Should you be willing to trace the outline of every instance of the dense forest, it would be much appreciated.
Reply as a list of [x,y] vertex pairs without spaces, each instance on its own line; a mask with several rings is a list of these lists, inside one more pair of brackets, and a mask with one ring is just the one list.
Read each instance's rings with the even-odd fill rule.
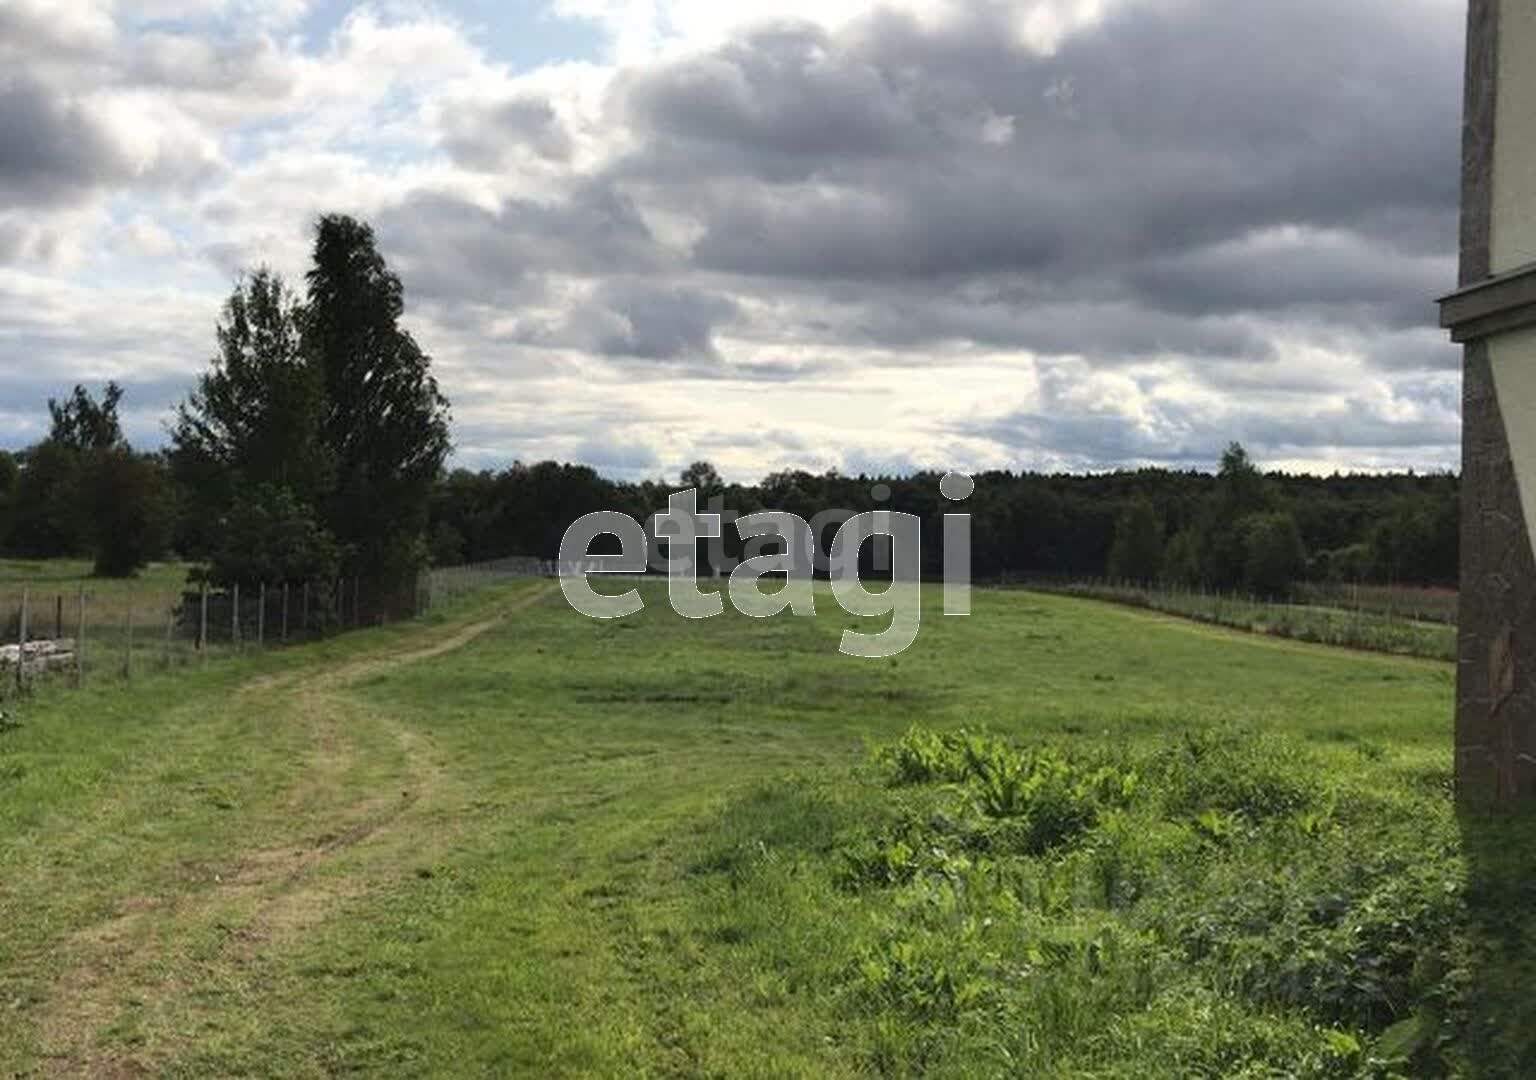
[[[1455,585],[1458,559],[1457,479],[1450,474],[1298,475],[1259,471],[1235,445],[1214,473],[1149,469],[1084,475],[993,472],[978,475],[975,494],[959,507],[940,499],[937,474],[881,477],[782,471],[751,485],[725,484],[707,463],[694,464],[676,481],[630,483],[605,479],[588,466],[545,462],[493,471],[453,470],[432,482],[418,559],[446,566],[521,553],[554,559],[565,528],[581,513],[618,509],[642,521],[666,507],[668,493],[690,485],[701,491],[701,508],[744,514],[763,509],[786,509],[811,520],[828,510],[894,509],[924,518],[924,568],[936,575],[941,555],[939,515],[963,509],[973,516],[973,571],[978,578],[1018,575],[1104,576],[1279,593],[1294,579]],[[188,482],[173,449],[157,454],[133,455],[115,432],[118,391],[110,386],[102,403],[81,389],[68,402],[50,404],[55,421],[50,438],[14,456],[0,452],[0,551],[26,556],[106,555],[101,571],[114,574],[166,553],[229,564],[225,578],[297,579],[337,571],[333,542],[311,517],[278,495],[269,511],[232,500],[224,512],[207,513],[208,493]],[[235,550],[264,546],[285,548],[271,567]],[[106,434],[83,437],[79,432],[104,418]],[[733,533],[727,527],[723,548],[734,555]],[[888,499],[875,501],[877,484],[890,489]]]
[[[617,509],[643,521],[666,506],[667,494],[681,487],[698,487],[701,503],[739,515],[762,509],[789,510],[811,521],[827,510],[887,509],[916,514],[924,520],[924,572],[939,574],[942,513],[963,510],[972,514],[972,566],[977,578],[1017,575],[1105,576],[1138,581],[1160,581],[1280,594],[1296,579],[1454,585],[1457,575],[1459,517],[1456,477],[1445,473],[1319,476],[1261,472],[1235,443],[1211,472],[1143,469],[1096,474],[980,473],[973,496],[959,505],[942,500],[937,472],[892,478],[781,471],[751,485],[725,484],[707,462],[686,469],[676,482],[621,483],[606,479],[587,466],[546,462],[493,472],[453,471],[433,489],[431,552],[438,562],[480,561],[511,551],[554,558],[565,525],[589,510]],[[722,547],[735,555],[729,526]],[[878,502],[873,492],[883,485],[889,497]]]
[[[456,470],[438,475],[431,485],[418,559],[445,566],[515,553],[555,558],[564,529],[578,516],[598,509],[618,509],[642,521],[666,507],[668,493],[689,485],[701,491],[701,507],[740,515],[762,509],[786,509],[811,520],[828,510],[893,509],[924,518],[924,568],[937,574],[941,514],[963,509],[973,517],[973,571],[978,578],[1017,575],[1107,576],[1277,593],[1297,579],[1454,585],[1458,553],[1457,479],[1445,473],[1323,476],[1261,473],[1235,445],[1214,472],[1144,469],[1097,474],[983,473],[972,497],[958,507],[939,497],[939,474],[881,477],[782,471],[751,485],[725,484],[706,462],[692,466],[676,481],[620,482],[601,477],[590,466],[544,462],[493,471]],[[281,490],[256,506],[230,498],[222,511],[177,462],[177,449],[135,456],[114,432],[117,390],[110,387],[101,403],[82,390],[55,410],[50,438],[16,455],[0,454],[0,546],[12,555],[110,555],[100,569],[108,574],[171,551],[189,559],[222,561],[228,578],[296,579],[335,571],[337,558],[327,533]],[[261,545],[286,548],[269,567],[246,549]],[[81,437],[78,416],[98,423],[105,414],[107,434]],[[727,527],[723,548],[734,554],[733,532]],[[92,469],[109,469],[110,475],[88,483]],[[888,499],[875,501],[877,484],[889,489]]]
[[[91,556],[102,575],[129,575],[150,560],[173,555],[195,562],[214,584],[294,582],[348,575],[382,585],[407,579],[428,562],[446,566],[518,554],[553,559],[567,525],[591,510],[618,510],[644,522],[679,488],[698,488],[701,509],[732,516],[770,508],[795,512],[830,536],[843,514],[883,508],[922,518],[924,572],[938,574],[942,514],[962,510],[972,514],[972,574],[982,579],[1011,575],[1104,576],[1138,582],[1158,581],[1281,595],[1299,579],[1454,585],[1458,558],[1457,479],[1449,474],[1311,476],[1263,471],[1234,443],[1210,472],[1143,469],[1084,475],[990,472],[978,476],[974,494],[958,506],[941,498],[937,473],[880,477],[779,471],[754,484],[726,484],[708,462],[695,463],[676,480],[610,481],[583,464],[516,463],[501,471],[444,470],[450,450],[447,405],[430,372],[430,358],[399,324],[404,308],[402,285],[377,251],[367,224],[332,214],[317,222],[312,266],[301,295],[268,270],[256,270],[238,282],[217,324],[215,357],[173,416],[166,449],[140,453],[128,445],[117,418],[123,390],[109,383],[99,396],[80,386],[67,399],[46,402],[51,424],[45,439],[17,453],[0,452],[0,552],[26,557]],[[741,543],[728,523],[718,551],[734,557]]]

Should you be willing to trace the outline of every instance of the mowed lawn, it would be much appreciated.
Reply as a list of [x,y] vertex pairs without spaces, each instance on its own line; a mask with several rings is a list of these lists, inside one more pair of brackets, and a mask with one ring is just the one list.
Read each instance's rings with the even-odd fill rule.
[[[1404,957],[1444,930],[1443,965],[1466,953],[1465,858],[1449,798],[1453,667],[1246,635],[1094,601],[978,590],[971,617],[942,617],[933,592],[915,646],[878,662],[838,655],[839,631],[864,625],[819,594],[819,617],[680,619],[651,584],[644,613],[607,623],[574,614],[550,583],[524,583],[473,598],[428,619],[274,654],[24,702],[0,733],[0,1074],[205,1075],[1096,1075],[1353,1074],[1457,1050],[1468,980]],[[1381,910],[1406,938],[1362,953]]]

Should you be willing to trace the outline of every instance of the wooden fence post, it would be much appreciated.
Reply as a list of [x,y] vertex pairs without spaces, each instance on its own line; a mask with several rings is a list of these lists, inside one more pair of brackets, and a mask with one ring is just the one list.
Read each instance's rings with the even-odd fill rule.
[[25,666],[25,648],[27,640],[28,605],[28,590],[23,588],[21,596],[21,603],[18,628],[18,650],[15,679],[17,692],[22,693],[25,688],[24,670]]
[[62,593],[58,593],[56,597],[55,639],[62,639],[63,635],[63,600]]
[[125,648],[123,674],[125,679],[130,679],[132,675],[132,647],[134,626],[133,621],[133,590],[129,589],[127,593],[127,599],[125,617]]
[[177,607],[175,600],[175,594],[171,594],[171,602],[167,604],[166,611],[164,666],[168,671],[173,665],[173,657],[174,635]]
[[285,580],[282,585],[281,639],[282,643],[286,643],[288,639],[289,615],[289,583]]
[[304,638],[308,640],[310,628],[309,582],[305,581],[302,585],[302,629]]
[[231,593],[231,649],[238,651],[239,647],[239,586],[238,582],[233,585]]
[[86,618],[86,592],[83,585],[79,588],[78,601],[77,633],[75,647],[76,687],[83,686]]
[[266,585],[263,581],[259,587],[258,617],[257,624],[257,644],[259,650],[264,648],[264,634],[266,599]]
[[206,579],[201,583],[200,592],[200,608],[197,647],[202,659],[206,661],[208,640],[207,633],[208,588]]

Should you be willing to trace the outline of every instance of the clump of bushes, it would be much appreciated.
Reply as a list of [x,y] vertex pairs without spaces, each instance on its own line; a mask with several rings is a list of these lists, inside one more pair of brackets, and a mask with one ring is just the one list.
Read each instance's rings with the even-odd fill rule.
[[[1467,1049],[1483,981],[1472,976],[1478,954],[1455,827],[1443,790],[1401,783],[1398,763],[1230,727],[1195,728],[1170,746],[1112,755],[1051,743],[1024,745],[985,732],[914,729],[873,753],[870,768],[785,789],[775,822],[748,795],[731,825],[727,910],[764,916],[756,892],[824,920],[813,933],[849,1017],[875,1018],[870,1066],[891,1071],[1004,1071],[1112,1075],[1151,1052],[1176,1071],[1216,1075],[1340,1076],[1456,1073],[1480,1051]],[[770,938],[806,942],[814,931],[797,925],[771,930]]]
[[[1093,828],[1105,810],[1128,806],[1138,791],[1139,777],[1136,771],[1070,757],[1053,748],[1020,748],[991,735],[966,731],[940,732],[914,727],[895,743],[876,752],[875,757],[891,786],[942,784],[953,788],[958,797],[956,813],[940,831],[949,842],[959,839],[963,846],[1002,853],[1038,854],[1067,845]],[[909,838],[883,844],[881,858],[910,862],[914,850],[923,844]]]

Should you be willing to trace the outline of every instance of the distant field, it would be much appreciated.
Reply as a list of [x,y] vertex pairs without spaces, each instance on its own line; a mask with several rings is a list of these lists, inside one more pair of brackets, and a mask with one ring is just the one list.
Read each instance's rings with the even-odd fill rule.
[[0,591],[18,592],[23,588],[36,589],[45,594],[60,592],[73,593],[83,586],[92,591],[99,593],[156,590],[168,591],[182,588],[192,564],[176,563],[154,563],[134,577],[123,579],[99,578],[94,576],[91,562],[87,560],[57,559],[42,560],[0,559]]
[[[133,577],[120,579],[94,577],[90,561],[62,559],[40,560],[0,559],[0,644],[16,641],[22,607],[26,601],[29,640],[44,638],[78,638],[83,626],[85,643],[83,675],[87,679],[186,664],[198,657],[186,627],[175,627],[192,563],[154,563]],[[220,625],[218,635],[210,633],[210,651],[227,651],[229,633]],[[15,693],[10,679],[0,680],[0,701]],[[73,682],[73,668],[62,676]]]
[[1523,848],[1459,829],[1448,799],[1452,666],[1252,636],[1135,609],[1014,591],[979,591],[969,619],[928,614],[915,647],[884,662],[838,656],[837,634],[855,623],[822,595],[819,618],[681,620],[665,607],[665,586],[645,585],[646,611],[611,623],[576,616],[547,582],[469,596],[426,620],[132,684],[48,695],[24,706],[0,748],[0,1071],[122,1075],[875,1076],[1415,1075],[1518,1060],[1536,1031],[1527,1021],[1479,1025],[1498,1008],[1520,1008],[1510,942],[1531,940],[1525,873],[1500,878],[1495,854]]
[[[1034,586],[1042,590],[1139,607],[1250,632],[1322,644],[1449,661],[1456,659],[1457,645],[1454,611],[1455,592],[1447,602],[1444,591],[1377,587],[1359,595],[1324,586],[1301,586],[1301,603],[1271,602],[1235,594],[1105,582],[1067,582]],[[1429,613],[1422,618],[1406,612],[1421,610]],[[1329,601],[1352,606],[1329,606]]]

